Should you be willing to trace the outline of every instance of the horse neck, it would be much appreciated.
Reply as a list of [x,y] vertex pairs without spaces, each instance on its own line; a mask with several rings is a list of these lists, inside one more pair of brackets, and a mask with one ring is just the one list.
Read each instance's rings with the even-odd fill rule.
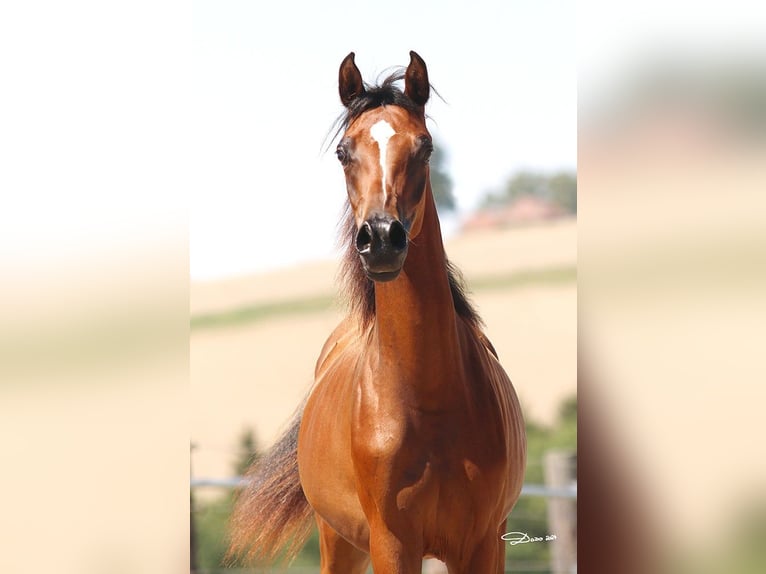
[[[394,365],[400,375],[411,383],[416,381],[423,386],[424,391],[429,384],[438,384],[456,373],[460,358],[457,328],[457,320],[447,270],[446,259],[437,212],[429,183],[425,192],[425,211],[420,232],[410,243],[406,260],[400,276],[392,282],[376,284],[375,291],[376,310],[375,331],[380,351],[380,359]],[[445,389],[432,389],[442,393]]]

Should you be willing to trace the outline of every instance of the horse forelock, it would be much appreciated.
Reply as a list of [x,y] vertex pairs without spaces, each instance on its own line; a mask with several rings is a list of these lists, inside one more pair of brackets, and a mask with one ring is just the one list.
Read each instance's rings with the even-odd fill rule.
[[379,107],[391,105],[401,107],[413,113],[422,113],[423,109],[410,99],[396,84],[404,78],[406,69],[397,67],[378,84],[364,84],[365,91],[349,102],[342,113],[334,122],[326,138],[328,148],[357,118],[368,111]]

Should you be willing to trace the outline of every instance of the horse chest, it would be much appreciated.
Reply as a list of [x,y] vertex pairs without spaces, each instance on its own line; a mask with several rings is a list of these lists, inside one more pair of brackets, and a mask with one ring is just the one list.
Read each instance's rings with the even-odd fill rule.
[[374,484],[375,498],[386,497],[400,510],[429,508],[429,514],[437,514],[438,508],[447,508],[455,501],[466,502],[466,495],[493,487],[503,472],[497,472],[505,466],[504,448],[492,439],[477,432],[477,425],[466,413],[450,411],[440,412],[426,412],[397,403],[393,404],[378,395],[375,401],[365,404],[357,404],[352,433],[353,452],[357,471],[367,484]]

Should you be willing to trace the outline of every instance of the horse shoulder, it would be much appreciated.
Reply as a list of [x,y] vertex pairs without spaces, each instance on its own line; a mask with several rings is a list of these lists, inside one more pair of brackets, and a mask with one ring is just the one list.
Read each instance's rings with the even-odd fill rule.
[[500,424],[496,428],[501,429],[500,440],[504,447],[497,450],[497,454],[504,460],[505,492],[505,513],[509,512],[519,495],[523,481],[526,464],[526,436],[524,419],[517,394],[509,376],[498,360],[493,348],[484,342],[490,342],[482,332],[479,340],[482,344],[485,351],[482,356],[482,360],[489,384],[487,389],[494,404],[495,417]]
[[499,425],[495,428],[501,429],[501,441],[506,444],[507,463],[517,467],[520,459],[525,459],[525,438],[524,421],[518,397],[510,378],[498,359],[494,348],[486,335],[476,327],[465,324],[466,339],[472,343],[466,346],[471,356],[469,362],[474,375],[480,376],[484,384],[470,386],[474,396],[474,404],[483,406],[482,418],[495,419]]
[[358,338],[358,328],[350,318],[346,316],[338,325],[327,339],[324,344],[316,363],[314,380],[318,382],[329,367],[346,349],[351,344]]

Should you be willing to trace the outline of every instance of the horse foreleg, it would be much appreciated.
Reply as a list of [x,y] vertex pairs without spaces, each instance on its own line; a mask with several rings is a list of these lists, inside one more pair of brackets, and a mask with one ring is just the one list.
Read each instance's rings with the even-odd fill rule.
[[383,522],[379,524],[371,524],[370,537],[370,551],[373,569],[376,574],[420,574],[422,566],[422,551],[419,545],[410,539],[405,540],[391,532]]
[[368,554],[358,549],[343,538],[316,514],[316,520],[319,532],[320,550],[320,574],[365,574],[370,558]]
[[480,541],[466,561],[460,563],[448,562],[448,569],[450,574],[503,574],[505,567],[505,544],[507,543],[500,538],[504,532],[505,521],[496,532],[490,532]]

